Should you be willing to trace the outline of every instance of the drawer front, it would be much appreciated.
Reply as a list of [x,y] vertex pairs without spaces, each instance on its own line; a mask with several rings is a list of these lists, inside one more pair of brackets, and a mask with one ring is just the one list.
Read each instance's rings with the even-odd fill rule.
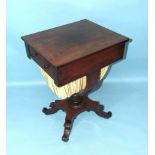
[[29,49],[29,54],[34,61],[46,72],[55,80],[56,80],[56,68],[52,65],[42,56],[32,48],[30,46]]
[[32,59],[36,62],[37,62],[37,63],[42,69],[47,70],[49,69],[51,65],[39,54],[31,48],[30,49],[30,54]]

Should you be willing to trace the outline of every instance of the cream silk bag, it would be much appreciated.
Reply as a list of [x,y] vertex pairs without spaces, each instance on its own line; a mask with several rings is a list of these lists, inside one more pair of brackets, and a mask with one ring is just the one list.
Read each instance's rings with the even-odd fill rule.
[[[86,76],[83,77],[73,81],[61,87],[57,87],[55,84],[53,79],[41,68],[41,72],[45,80],[50,88],[56,95],[62,99],[64,99],[71,96],[72,94],[80,92],[80,90],[85,89],[86,85]],[[107,67],[103,67],[101,70],[100,75],[100,80],[103,79],[103,78],[105,75],[107,71],[109,66],[105,66]]]

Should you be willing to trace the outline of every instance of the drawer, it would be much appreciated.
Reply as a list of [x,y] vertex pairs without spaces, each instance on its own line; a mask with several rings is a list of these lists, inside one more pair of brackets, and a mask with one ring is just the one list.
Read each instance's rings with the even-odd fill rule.
[[48,61],[46,60],[39,54],[34,50],[31,48],[30,49],[30,53],[31,57],[40,67],[46,71],[50,69],[51,66],[50,63],[46,62]]
[[36,51],[32,48],[30,47],[28,48],[29,52],[28,51],[30,58],[32,58],[46,73],[47,71],[47,75],[48,73],[53,79],[57,79],[56,69],[57,70],[52,64],[51,64],[42,56]]

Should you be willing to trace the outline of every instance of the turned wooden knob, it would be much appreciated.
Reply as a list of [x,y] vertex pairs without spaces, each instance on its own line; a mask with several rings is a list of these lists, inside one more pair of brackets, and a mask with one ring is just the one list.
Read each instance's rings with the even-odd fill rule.
[[47,69],[51,66],[49,64],[45,64],[44,67],[44,69]]

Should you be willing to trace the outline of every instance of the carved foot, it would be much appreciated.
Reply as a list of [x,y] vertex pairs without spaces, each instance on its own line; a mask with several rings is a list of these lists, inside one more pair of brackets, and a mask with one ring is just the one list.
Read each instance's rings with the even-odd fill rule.
[[50,105],[50,108],[48,108],[44,107],[42,110],[43,113],[47,115],[53,114],[57,112],[59,109],[56,107],[54,102],[53,101]]
[[75,118],[78,113],[74,112],[76,113],[72,112],[74,113],[70,114],[68,113],[66,116],[65,122],[64,125],[64,133],[62,137],[62,140],[66,142],[70,139],[69,138],[72,128],[73,124],[73,122]]
[[93,109],[94,112],[98,115],[102,117],[107,119],[111,117],[112,116],[112,112],[108,111],[110,112],[105,112],[104,110],[104,106],[100,104],[97,102],[96,104],[96,108]]
[[66,142],[69,140],[69,136],[71,132],[72,126],[72,125],[71,121],[66,120],[64,126],[64,133],[62,137],[62,140]]
[[86,107],[87,111],[93,111],[98,115],[102,117],[107,119],[111,117],[112,116],[112,112],[108,111],[110,112],[105,112],[104,110],[104,106],[100,104],[98,104],[100,103],[92,100],[91,101],[88,97],[86,98],[87,102],[87,109]]
[[102,111],[100,108],[100,110],[98,109],[99,110],[94,110],[95,113],[100,116],[107,119],[111,117],[112,116],[112,112],[109,111],[109,112]]

